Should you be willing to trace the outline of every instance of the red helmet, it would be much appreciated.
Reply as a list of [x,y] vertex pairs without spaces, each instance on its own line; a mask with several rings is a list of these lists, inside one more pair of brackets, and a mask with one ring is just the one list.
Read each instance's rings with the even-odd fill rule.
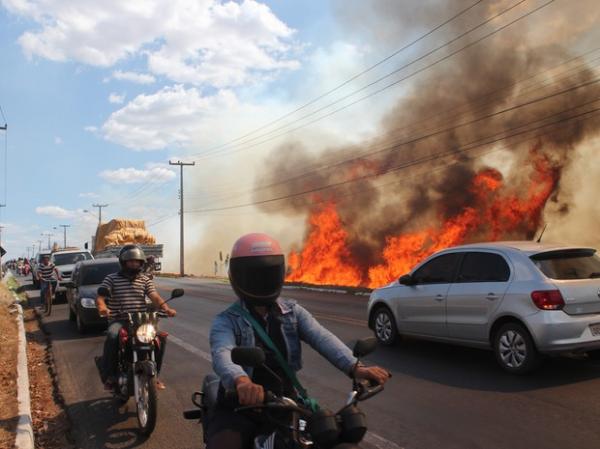
[[284,255],[278,242],[266,234],[258,233],[244,235],[236,241],[232,249],[229,267],[229,276],[231,284],[238,297],[247,300],[256,305],[267,305],[273,303],[279,296],[285,279],[285,262]]

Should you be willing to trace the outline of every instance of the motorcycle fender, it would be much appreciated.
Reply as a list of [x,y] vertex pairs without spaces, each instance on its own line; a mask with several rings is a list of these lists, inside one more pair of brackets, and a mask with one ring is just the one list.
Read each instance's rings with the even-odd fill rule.
[[144,360],[142,361],[138,361],[135,366],[135,374],[145,374],[150,377],[155,377],[157,374],[156,365],[153,361],[149,360]]

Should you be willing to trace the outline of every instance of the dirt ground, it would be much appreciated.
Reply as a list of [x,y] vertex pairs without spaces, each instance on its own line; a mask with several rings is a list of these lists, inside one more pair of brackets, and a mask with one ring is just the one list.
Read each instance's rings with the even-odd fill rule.
[[[70,427],[56,379],[52,357],[51,342],[41,327],[34,309],[24,305],[24,319],[27,347],[28,370],[30,385],[31,409],[34,431],[35,447],[41,449],[68,449],[74,447],[68,439]],[[15,431],[18,419],[16,378],[17,346],[18,341],[16,315],[8,310],[8,305],[13,302],[13,296],[4,285],[0,285],[0,449],[14,449]],[[11,284],[12,289],[16,286]]]
[[17,391],[16,376],[18,332],[17,331],[16,314],[10,312],[8,307],[13,301],[12,295],[4,285],[0,285],[0,405],[0,448],[12,449],[14,445],[15,431],[18,420]]
[[27,350],[30,384],[31,406],[36,448],[45,449],[65,449],[73,447],[68,440],[70,425],[65,411],[56,380],[50,342],[46,335],[40,327],[34,309],[28,308],[25,312],[25,328],[27,340]]

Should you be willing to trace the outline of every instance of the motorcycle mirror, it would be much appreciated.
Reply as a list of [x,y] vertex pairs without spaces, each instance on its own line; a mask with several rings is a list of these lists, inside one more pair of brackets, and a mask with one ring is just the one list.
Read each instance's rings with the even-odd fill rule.
[[354,346],[353,353],[354,357],[360,358],[365,356],[373,352],[376,348],[377,344],[377,340],[373,337],[368,337],[370,338],[361,339],[356,342]]
[[260,348],[254,347],[237,347],[232,349],[231,354],[231,358],[234,364],[242,366],[255,367],[259,366],[265,363],[265,355],[264,351]]
[[171,299],[180,297],[184,295],[184,290],[182,289],[173,289],[171,293]]

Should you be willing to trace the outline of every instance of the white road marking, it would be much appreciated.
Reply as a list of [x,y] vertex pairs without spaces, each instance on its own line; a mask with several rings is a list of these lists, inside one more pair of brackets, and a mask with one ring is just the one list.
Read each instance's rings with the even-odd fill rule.
[[208,362],[212,364],[212,358],[210,354],[182,340],[175,336],[170,333],[167,339],[170,342],[172,342],[186,350],[198,356]]
[[[211,363],[212,363],[212,358],[210,354],[196,347],[191,344],[180,339],[172,334],[169,333],[168,340],[188,351]],[[363,441],[380,449],[404,449],[396,444],[378,435],[368,431]]]

